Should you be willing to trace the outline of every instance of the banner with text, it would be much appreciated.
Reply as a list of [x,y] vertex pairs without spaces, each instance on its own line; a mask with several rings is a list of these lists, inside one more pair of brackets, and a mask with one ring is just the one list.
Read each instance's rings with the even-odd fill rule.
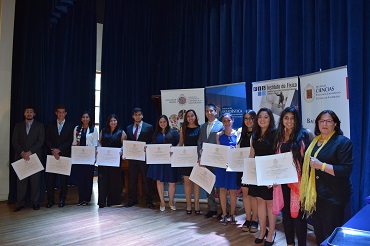
[[204,88],[198,88],[196,89],[185,89],[165,90],[161,90],[161,96],[162,114],[166,115],[169,119],[170,127],[175,129],[180,130],[184,119],[185,113],[187,110],[192,109],[197,113],[199,125],[205,122],[205,109]]
[[314,132],[316,118],[321,111],[328,109],[333,110],[339,118],[341,122],[341,128],[345,136],[350,137],[349,101],[347,67],[341,67],[333,69],[306,75],[300,76],[300,83],[302,103],[302,116],[303,126]]
[[298,77],[292,77],[288,78],[285,78],[273,80],[256,82],[252,83],[252,98],[253,110],[257,113],[260,108],[270,108],[274,116],[275,122],[277,125],[281,113],[285,107],[293,106],[299,109],[298,102]]
[[223,113],[230,113],[234,118],[233,128],[237,129],[237,128],[241,127],[242,123],[242,118],[244,113],[247,108],[246,91],[245,82],[240,82],[240,83],[212,86],[206,87],[205,94],[206,92],[206,104],[211,103],[216,105],[218,109],[219,115],[217,115],[218,119]]

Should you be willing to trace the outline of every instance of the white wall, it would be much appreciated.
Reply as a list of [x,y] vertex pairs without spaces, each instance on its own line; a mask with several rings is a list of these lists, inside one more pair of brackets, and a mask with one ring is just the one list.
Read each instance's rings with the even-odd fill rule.
[[12,55],[15,7],[15,0],[0,0],[0,201],[7,200],[9,189],[9,161],[10,119],[10,110],[11,88]]

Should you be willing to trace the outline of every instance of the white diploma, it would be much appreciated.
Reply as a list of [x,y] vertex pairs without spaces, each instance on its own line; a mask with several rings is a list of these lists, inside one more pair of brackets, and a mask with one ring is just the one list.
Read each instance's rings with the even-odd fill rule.
[[217,144],[203,143],[203,149],[201,159],[201,165],[223,168],[227,169],[228,155],[230,147],[229,146],[219,145]]
[[248,147],[244,148],[234,148],[229,150],[229,154],[228,167],[226,171],[237,172],[243,172],[244,168],[244,160],[245,158],[249,158],[250,148],[251,147]]
[[211,193],[215,183],[216,177],[211,171],[204,167],[201,167],[197,165],[196,164],[193,168],[190,176],[189,179],[198,185],[202,188],[208,193]]
[[95,146],[72,146],[71,154],[72,164],[77,164],[94,165],[96,156],[95,155],[96,151]]
[[291,152],[287,152],[285,153],[266,156],[255,156],[256,163],[257,181],[258,185],[265,185],[282,184],[293,183],[298,182],[298,178],[297,173]]
[[146,150],[146,163],[149,164],[171,164],[170,153],[170,149],[172,145],[173,144],[148,144]]
[[178,146],[176,147],[171,147],[171,153],[172,151],[171,160],[171,166],[174,167],[192,167],[196,165],[197,165],[198,157],[197,150],[197,146]]
[[145,154],[144,150],[146,143],[146,142],[137,141],[123,140],[123,148],[122,146],[123,151],[122,158],[125,159],[134,160],[145,161]]
[[71,158],[67,157],[60,156],[60,159],[58,160],[52,155],[47,155],[46,169],[45,171],[49,173],[53,173],[66,175],[69,176],[71,171],[71,167],[72,163]]
[[256,165],[254,158],[245,158],[244,161],[244,166],[242,180],[242,184],[248,184],[257,185]]
[[40,171],[44,170],[44,168],[41,163],[36,153],[33,154],[29,156],[30,160],[28,161],[24,160],[23,158],[11,164],[13,167],[19,179],[21,180],[30,176]]
[[97,165],[100,166],[106,166],[119,167],[120,165],[120,154],[121,148],[103,147],[98,147],[97,152],[98,150],[97,157]]

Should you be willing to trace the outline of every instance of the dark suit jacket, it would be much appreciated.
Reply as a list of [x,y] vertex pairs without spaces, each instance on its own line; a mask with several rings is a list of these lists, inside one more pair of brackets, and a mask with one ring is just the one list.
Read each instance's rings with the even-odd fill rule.
[[[324,147],[322,148],[317,157],[320,161],[333,165],[335,177],[329,174],[320,170],[315,170],[316,179],[317,200],[324,200],[337,205],[345,205],[350,198],[352,191],[352,187],[350,179],[353,165],[353,146],[351,140],[342,135],[334,134]],[[312,151],[312,156],[314,155],[314,151]]]
[[[152,142],[153,132],[154,134],[153,126],[145,122],[142,122],[142,126],[141,131],[137,139],[137,141],[140,141],[145,142],[148,144]],[[127,133],[126,131],[127,136],[127,140],[130,140],[135,141],[133,134],[133,130],[134,124],[132,124],[127,127]]]
[[73,140],[74,128],[74,126],[67,121],[66,120],[61,131],[60,136],[58,133],[58,129],[56,120],[49,122],[46,128],[46,144],[48,148],[48,154],[51,155],[51,149],[55,149],[56,148],[60,150],[59,156],[70,157],[71,155],[71,148]]
[[223,130],[224,130],[223,124],[218,119],[213,126],[207,139],[207,130],[208,122],[202,124],[200,128],[200,132],[199,134],[197,150],[198,150],[198,156],[199,154],[199,153],[202,148],[202,145],[205,141],[205,143],[209,143],[216,144],[216,137],[217,133]]
[[37,154],[40,160],[42,160],[43,151],[42,147],[44,143],[45,136],[45,132],[43,124],[36,121],[33,122],[29,131],[29,133],[27,136],[26,129],[26,122],[24,121],[16,124],[12,137],[12,144],[14,148],[15,152],[14,160],[16,161],[22,158],[20,153],[30,151]]

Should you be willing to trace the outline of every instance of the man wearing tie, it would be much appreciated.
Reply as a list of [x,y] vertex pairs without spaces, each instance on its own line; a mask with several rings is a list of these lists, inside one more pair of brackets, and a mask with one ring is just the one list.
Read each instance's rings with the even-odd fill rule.
[[[147,178],[147,165],[145,161],[129,160],[129,201],[126,205],[126,207],[131,207],[138,203],[137,193],[138,177],[140,171],[141,171],[145,186],[146,204],[147,208],[153,208],[152,195],[153,191],[152,184],[152,179]],[[149,124],[142,121],[143,116],[141,108],[134,108],[133,111],[132,116],[134,123],[127,127],[127,140],[135,141],[139,141],[146,142],[147,144],[152,142],[152,138],[154,131],[153,126]]]
[[[46,128],[46,143],[48,150],[48,155],[53,155],[55,159],[59,160],[61,156],[67,157],[71,157],[71,147],[73,140],[73,136],[74,126],[70,123],[65,120],[65,116],[67,115],[66,107],[63,105],[58,105],[55,110],[55,113],[58,120],[49,122]],[[47,197],[48,201],[46,207],[47,208],[51,208],[54,204],[54,195],[55,181],[58,174],[60,180],[59,207],[64,207],[68,189],[68,176],[66,175],[52,173],[48,173],[47,186]]]
[[[216,106],[213,104],[207,104],[205,110],[206,117],[208,121],[201,125],[200,130],[198,141],[198,152],[200,157],[200,155],[203,143],[209,143],[216,144],[216,138],[217,132],[224,130],[223,124],[216,118],[217,114],[218,114]],[[206,219],[217,215],[217,204],[215,201],[215,192],[213,188],[212,191],[207,197],[209,207],[209,211],[205,215]],[[213,172],[213,167],[206,167],[211,171]]]
[[[39,159],[43,158],[42,157],[42,147],[44,143],[45,136],[45,132],[43,124],[38,122],[34,120],[36,113],[35,109],[31,106],[27,106],[24,110],[25,121],[20,122],[16,124],[12,137],[12,144],[14,148],[15,156],[15,161],[19,160],[23,158],[26,162],[30,160],[30,155],[36,153]],[[39,200],[40,196],[41,172],[39,172],[21,180],[17,176],[17,200],[16,207],[13,212],[19,212],[25,205],[25,199],[28,187],[28,182],[30,185],[30,199],[33,204],[33,210],[40,210]]]

